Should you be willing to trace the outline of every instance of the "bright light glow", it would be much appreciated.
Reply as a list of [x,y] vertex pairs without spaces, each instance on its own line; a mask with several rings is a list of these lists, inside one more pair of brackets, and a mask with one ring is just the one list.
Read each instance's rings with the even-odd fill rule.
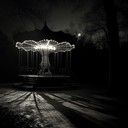
[[81,35],[81,33],[77,33],[79,34],[76,36],[80,37]]
[[45,45],[38,45],[33,48],[37,50],[43,49],[41,50],[56,50],[56,47],[55,47],[51,45],[47,45],[49,44]]
[[37,42],[33,40],[26,40],[21,43],[22,42],[18,42],[17,41],[16,46],[18,49],[22,49],[26,51],[32,51],[34,52],[39,51],[40,53],[40,50],[48,50],[49,54],[51,52],[55,52],[55,53],[59,52],[63,52],[70,51],[75,48],[75,45],[71,45],[70,43],[65,41],[63,42],[58,43],[57,41],[53,40],[44,39],[44,40],[37,41]]
[[71,45],[70,43],[65,41],[63,42],[58,43],[57,41],[53,40],[44,39],[44,40],[37,41],[31,40],[26,40],[21,43],[22,42],[18,42],[17,41],[16,46],[18,49],[22,49],[26,51],[26,52],[30,51],[35,52],[37,51],[38,52],[42,55],[42,59],[40,64],[41,70],[40,68],[39,74],[51,74],[50,69],[49,55],[49,54],[53,52],[53,53],[62,52],[70,51],[75,48],[75,45]]

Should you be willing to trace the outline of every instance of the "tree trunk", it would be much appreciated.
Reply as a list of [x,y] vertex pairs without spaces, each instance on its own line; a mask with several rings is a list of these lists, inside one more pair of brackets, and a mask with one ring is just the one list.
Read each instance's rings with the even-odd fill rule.
[[110,0],[103,0],[104,10],[105,8],[106,16],[107,20],[106,20],[108,32],[108,36],[109,40],[108,39],[109,47],[109,84],[113,86],[116,84],[114,83],[117,83],[119,79],[119,48],[120,50],[119,41],[119,33],[118,29],[117,14],[114,0],[108,1]]

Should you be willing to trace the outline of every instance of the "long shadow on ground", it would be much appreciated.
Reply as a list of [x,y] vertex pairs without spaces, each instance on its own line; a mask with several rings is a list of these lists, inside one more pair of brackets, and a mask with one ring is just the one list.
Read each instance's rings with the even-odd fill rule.
[[55,109],[59,111],[67,117],[72,123],[73,124],[78,128],[101,128],[101,127],[97,125],[93,122],[92,122],[89,120],[85,118],[77,112],[76,112],[73,110],[69,108],[64,106],[60,103],[56,102],[56,101],[51,99],[47,96],[41,93],[37,93],[40,95],[52,105],[56,108]]

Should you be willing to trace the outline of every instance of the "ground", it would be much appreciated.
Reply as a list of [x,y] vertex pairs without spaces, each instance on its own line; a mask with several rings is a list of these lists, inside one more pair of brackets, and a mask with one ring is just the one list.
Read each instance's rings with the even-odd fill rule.
[[127,120],[126,116],[128,111],[127,100],[121,97],[113,96],[109,94],[109,90],[105,89],[97,88],[93,89],[88,87],[77,87],[68,89],[52,90],[46,90],[40,89],[32,90],[18,89],[12,86],[5,87],[5,84],[0,90],[0,123],[2,128],[10,127],[17,128],[122,128],[126,128]]

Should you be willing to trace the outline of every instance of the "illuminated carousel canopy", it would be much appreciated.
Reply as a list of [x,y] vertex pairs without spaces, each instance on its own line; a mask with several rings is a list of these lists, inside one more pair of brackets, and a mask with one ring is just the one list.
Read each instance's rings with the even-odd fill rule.
[[[42,30],[34,30],[34,31],[18,33],[14,35],[14,39],[16,43],[16,46],[17,48],[22,50],[22,49],[27,52],[31,51],[33,52],[37,52],[41,54],[41,61],[40,66],[41,68],[39,72],[40,75],[45,74],[51,74],[50,67],[51,65],[49,59],[49,54],[51,53],[66,52],[70,51],[75,48],[74,42],[75,44],[76,40],[76,37],[69,34],[67,34],[61,31],[57,32],[54,32],[50,30],[47,26],[46,21],[45,24]],[[29,58],[27,61],[28,62]]]
[[43,40],[37,41],[37,42],[33,40],[26,40],[21,43],[22,42],[18,42],[17,41],[16,46],[18,49],[22,49],[26,51],[31,51],[35,52],[38,51],[47,50],[47,52],[55,52],[53,53],[61,52],[70,51],[75,48],[75,45],[72,45],[68,42],[64,42],[58,43],[57,41],[45,39]]

